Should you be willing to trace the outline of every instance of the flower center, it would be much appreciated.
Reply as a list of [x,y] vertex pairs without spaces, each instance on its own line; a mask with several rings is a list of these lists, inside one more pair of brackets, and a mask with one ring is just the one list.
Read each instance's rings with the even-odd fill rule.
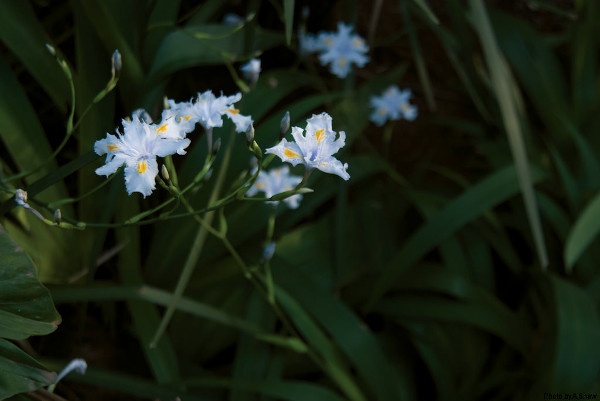
[[139,162],[137,166],[137,172],[140,174],[142,174],[146,172],[147,168],[147,164],[145,160],[143,160]]
[[284,153],[284,155],[290,158],[301,158],[301,156],[297,153],[291,150],[286,148],[283,153]]
[[322,127],[321,129],[318,129],[315,133],[315,137],[317,141],[317,143],[321,143],[325,136],[325,131]]
[[157,134],[165,133],[167,131],[168,127],[168,123],[165,123],[161,125],[156,129]]

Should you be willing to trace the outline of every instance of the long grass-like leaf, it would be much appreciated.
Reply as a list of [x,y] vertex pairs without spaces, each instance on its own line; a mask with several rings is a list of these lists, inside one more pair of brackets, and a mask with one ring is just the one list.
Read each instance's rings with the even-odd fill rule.
[[[409,267],[459,229],[469,222],[480,216],[499,203],[515,195],[519,189],[516,174],[515,167],[509,166],[492,174],[466,191],[460,196],[453,200],[442,210],[434,215],[409,238],[393,258],[388,262],[387,267],[377,279],[368,306],[372,306],[395,282]],[[533,183],[539,181],[545,176],[541,171],[533,169],[532,174]]]
[[564,252],[564,261],[567,268],[570,271],[578,260],[596,237],[600,231],[600,194],[597,194],[592,200],[583,210],[577,219],[570,231],[566,240]]
[[600,372],[600,344],[598,340],[600,336],[600,321],[597,309],[583,290],[555,276],[551,276],[550,281],[553,294],[553,305],[556,309],[555,314],[556,319],[555,323],[556,337],[553,347],[554,361],[552,368],[552,391],[576,392],[593,390],[598,384],[598,372]]
[[311,347],[318,353],[322,366],[332,379],[346,395],[352,401],[366,400],[364,395],[351,376],[347,365],[341,356],[334,342],[330,340],[301,305],[291,296],[281,288],[276,289],[276,295],[283,308]]
[[425,94],[425,98],[430,109],[435,111],[436,107],[436,103],[431,82],[424,57],[421,45],[420,45],[416,30],[413,24],[410,13],[409,14],[408,0],[400,0],[401,7],[403,12],[405,26],[408,33],[410,45],[412,50],[418,75]]
[[403,399],[405,390],[401,387],[406,384],[397,378],[395,368],[385,354],[381,346],[373,335],[355,315],[348,308],[309,279],[293,268],[285,269],[285,274],[276,275],[276,281],[289,291],[324,328],[340,347],[364,381],[375,398],[380,401]]
[[516,85],[508,68],[507,64],[498,47],[493,30],[486,11],[484,3],[478,0],[470,0],[471,8],[474,25],[479,35],[490,72],[492,84],[499,104],[505,130],[507,134],[514,160],[520,187],[524,202],[538,257],[539,263],[544,270],[547,266],[548,261],[542,226],[533,189],[532,176],[529,165],[523,137],[523,130],[520,122],[517,101],[515,97]]
[[2,1],[0,5],[0,39],[19,59],[50,97],[59,110],[66,111],[66,106],[70,98],[66,80],[54,57],[49,53],[46,47],[48,38],[39,20],[34,13],[29,1]]
[[295,0],[284,0],[284,16],[285,32],[286,44],[289,46],[291,43],[292,32],[293,28],[294,16],[294,10]]

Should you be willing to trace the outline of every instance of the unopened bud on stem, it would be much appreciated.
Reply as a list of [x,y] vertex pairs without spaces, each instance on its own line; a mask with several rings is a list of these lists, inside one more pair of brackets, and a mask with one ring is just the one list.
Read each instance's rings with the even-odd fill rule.
[[112,74],[113,78],[117,76],[120,72],[122,67],[122,60],[120,52],[116,48],[112,56]]
[[61,225],[60,224],[62,220],[62,215],[60,209],[56,209],[54,213],[54,221],[57,225]]
[[289,111],[286,111],[286,112],[280,123],[280,137],[283,138],[289,129],[290,127],[290,115]]
[[170,180],[170,176],[168,170],[164,164],[163,164],[161,168],[161,173],[163,177],[166,181],[168,181]]
[[253,124],[250,124],[248,128],[245,133],[248,145],[250,145],[253,143],[255,135],[255,130]]

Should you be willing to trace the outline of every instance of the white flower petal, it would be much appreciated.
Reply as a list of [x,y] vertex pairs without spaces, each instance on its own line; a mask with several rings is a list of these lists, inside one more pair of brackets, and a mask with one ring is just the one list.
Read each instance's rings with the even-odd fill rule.
[[128,163],[125,168],[125,182],[127,191],[130,195],[134,192],[139,192],[145,197],[151,194],[155,187],[155,179],[158,172],[158,165],[156,159],[152,158],[153,159],[142,159],[138,160],[133,163]]

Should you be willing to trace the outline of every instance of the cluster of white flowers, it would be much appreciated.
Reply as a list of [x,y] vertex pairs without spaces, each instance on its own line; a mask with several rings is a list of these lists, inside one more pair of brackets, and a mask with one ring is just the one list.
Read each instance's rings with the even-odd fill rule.
[[369,57],[365,54],[370,50],[365,40],[357,34],[353,34],[353,26],[339,22],[337,32],[321,32],[316,35],[301,33],[299,35],[300,52],[303,54],[314,53],[319,53],[319,60],[323,66],[329,65],[330,72],[338,77],[343,78],[347,76],[351,70],[352,64],[362,68],[369,61]]
[[395,85],[391,85],[383,92],[381,96],[372,96],[370,99],[370,105],[374,110],[369,119],[378,126],[382,126],[389,120],[397,120],[404,119],[411,121],[417,117],[418,113],[417,107],[409,103],[412,93],[410,89],[401,90]]
[[229,117],[235,125],[238,133],[247,131],[253,122],[251,117],[243,115],[232,105],[241,99],[241,94],[216,97],[210,90],[199,94],[194,101],[178,103],[168,99],[169,107],[162,112],[161,121],[153,124],[149,115],[143,110],[135,110],[131,120],[122,120],[123,132],[116,131],[117,135],[107,134],[106,138],[96,141],[94,149],[98,155],[107,155],[105,164],[96,170],[96,174],[107,176],[114,173],[124,164],[125,168],[125,182],[128,193],[139,192],[145,197],[151,194],[155,187],[155,180],[159,170],[156,158],[175,154],[184,155],[191,141],[185,136],[194,130],[197,122],[207,131],[223,126],[223,115]]

